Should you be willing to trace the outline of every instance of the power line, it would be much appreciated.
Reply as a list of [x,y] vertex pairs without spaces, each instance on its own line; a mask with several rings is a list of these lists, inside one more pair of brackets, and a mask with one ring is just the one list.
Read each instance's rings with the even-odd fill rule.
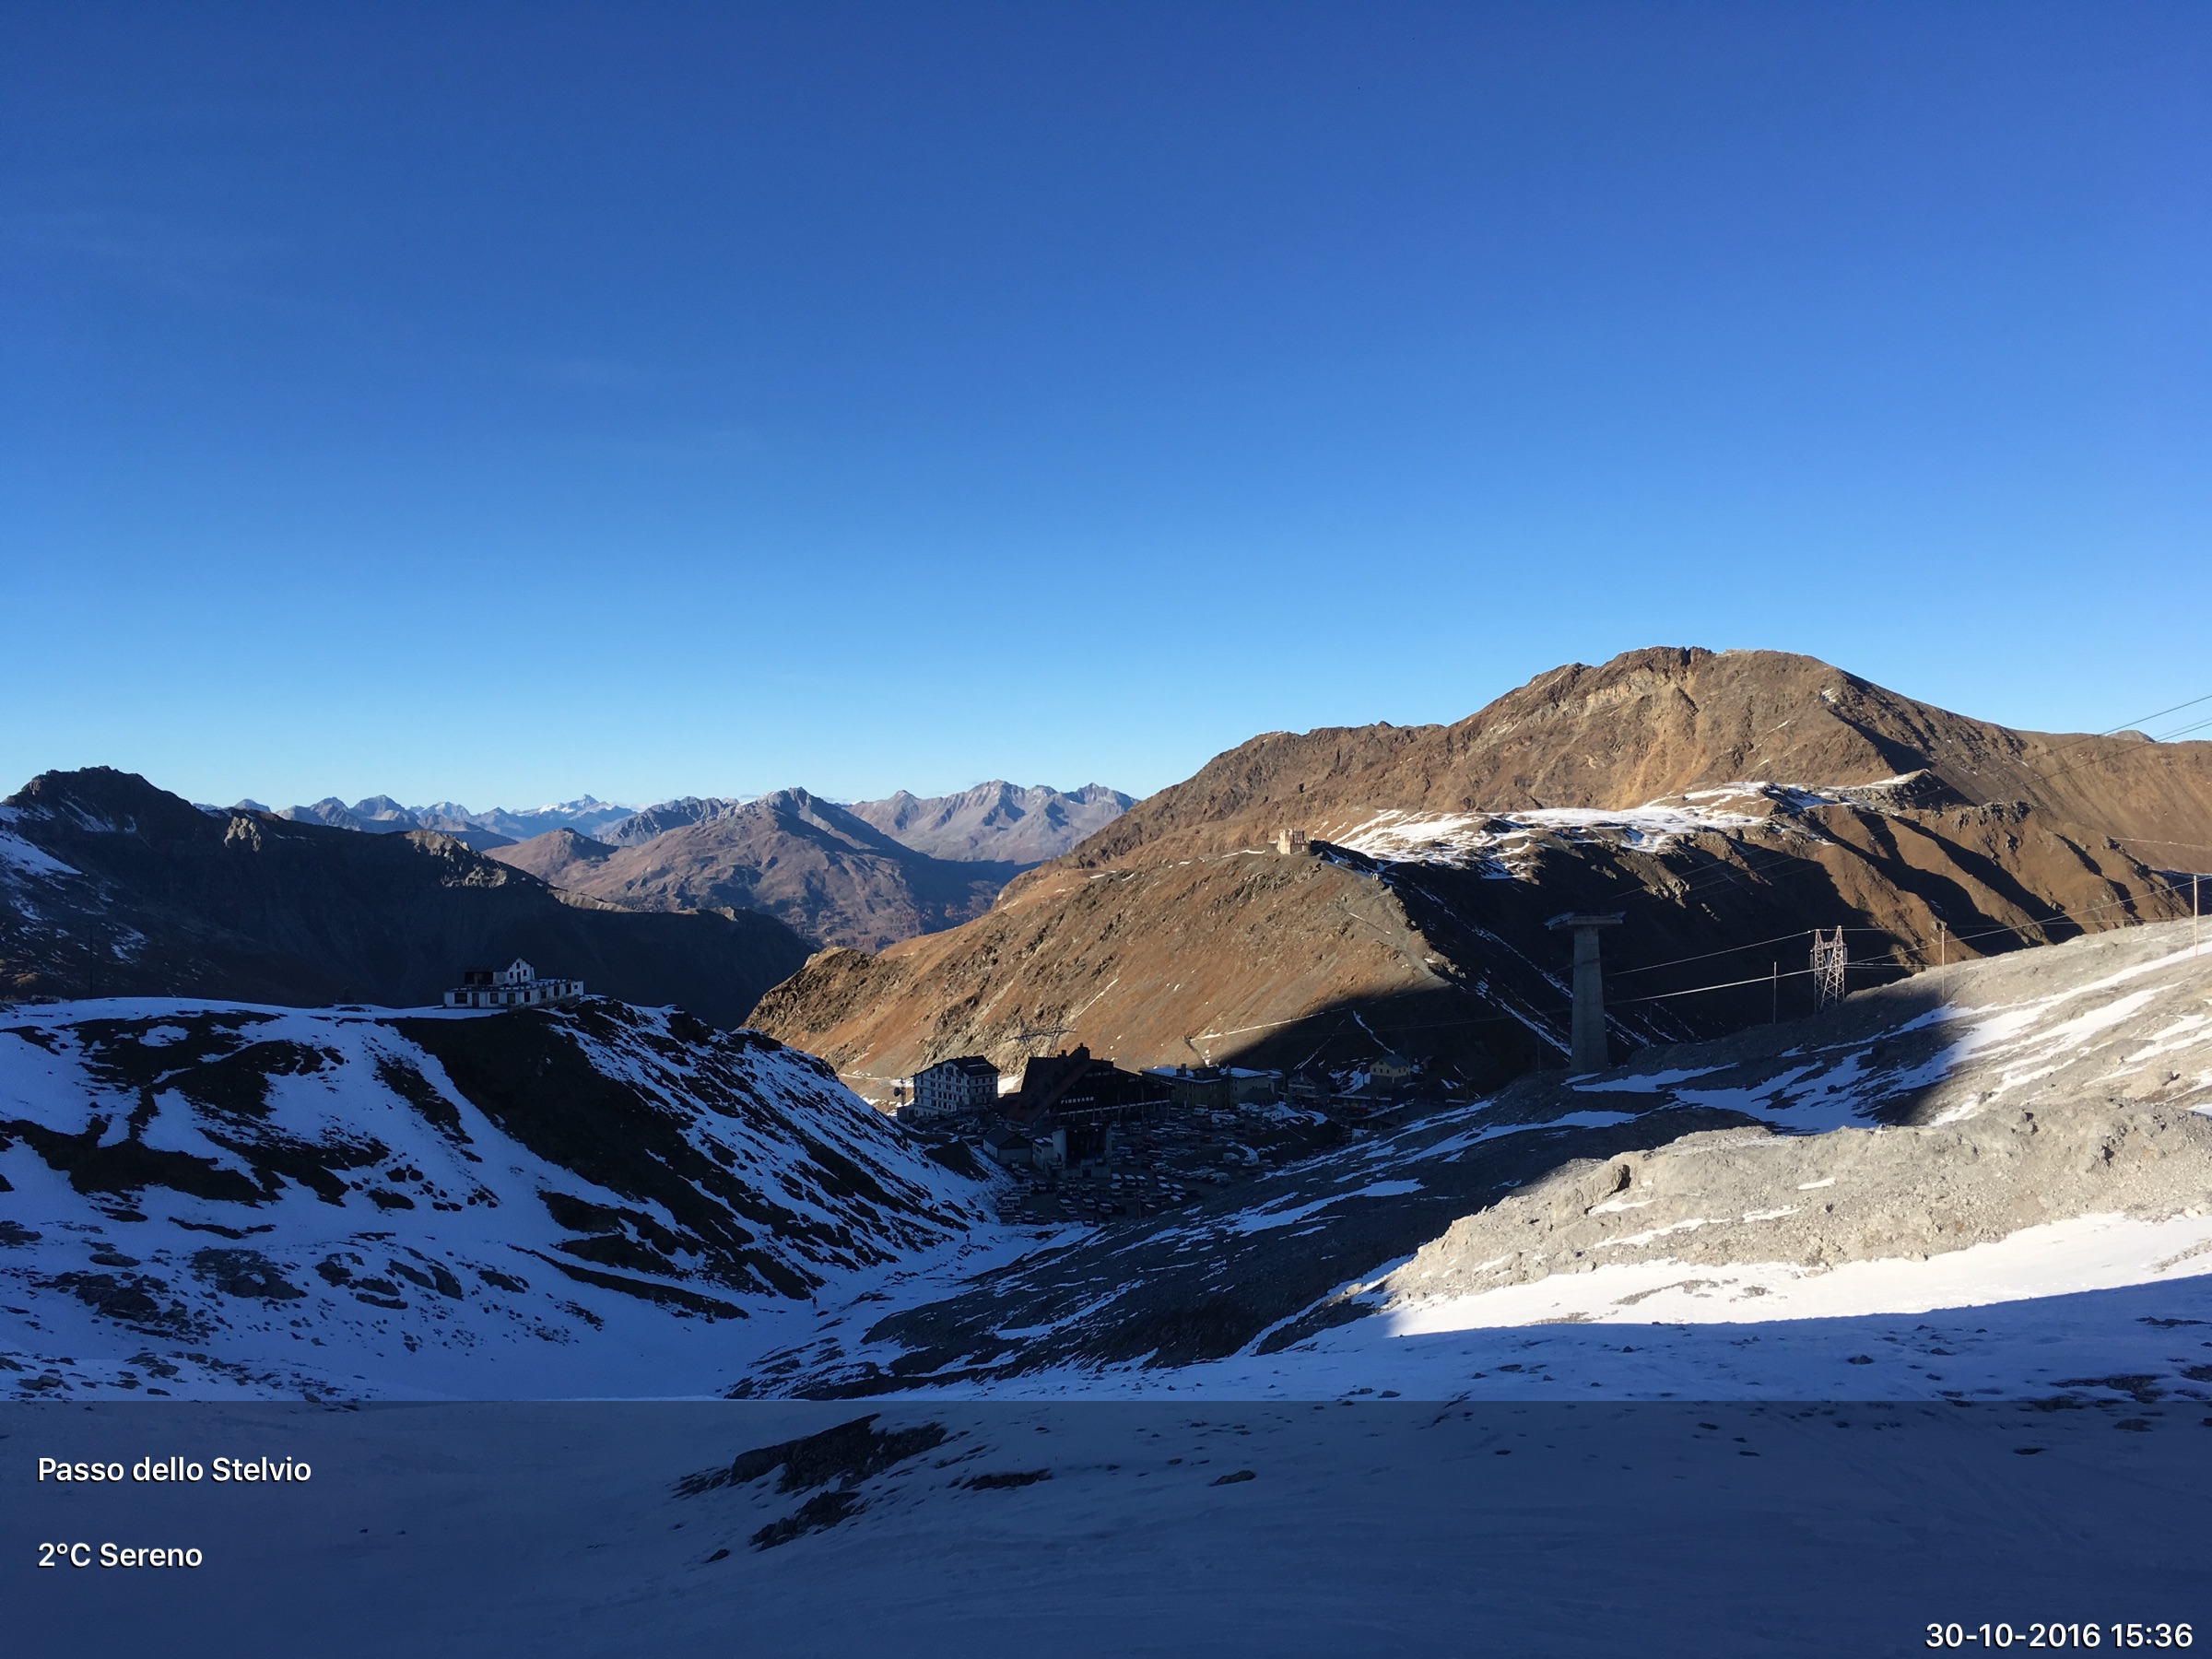
[[1731,982],[1726,982],[1674,992],[1623,998],[1607,998],[1607,1007],[1700,994],[1714,991],[1755,985],[1767,986],[1778,980],[1810,976],[1815,971],[1809,968]]
[[2132,730],[2139,729],[2149,722],[2212,700],[2212,693],[2207,693],[2146,715],[2134,718],[2099,733],[2088,735],[2054,747],[2049,752],[2055,755]]
[[2212,700],[2212,693],[2208,693],[2110,729],[2100,735],[2112,735],[2123,731],[2136,727],[2151,720]]
[[[2030,764],[2027,768],[2033,775],[2046,782],[2055,780],[2089,764],[2097,757],[2089,756],[2070,765],[2047,772]],[[2171,742],[2212,725],[2212,718],[2197,722],[2159,736],[2149,738],[2154,743]],[[2093,737],[2078,739],[2071,744],[2060,746],[2049,752],[2053,756],[2062,754],[2093,741],[2100,741],[2131,726],[2117,728],[2112,733],[2098,734]],[[2165,712],[2171,712],[2212,700],[2212,693]]]
[[[1999,934],[2021,934],[2030,931],[2031,927],[2046,927],[2069,921],[2077,916],[2095,914],[2104,910],[2132,905],[2139,901],[2139,895],[2129,895],[2100,904],[2065,911],[2041,922],[2027,924],[2002,924],[1971,934],[1951,933],[1950,937],[1960,940],[1988,937]],[[2181,883],[2167,885],[2163,890],[2176,894],[2183,890]]]
[[[1608,972],[1608,978],[1615,980],[1660,969],[1756,948],[1800,936],[1807,930],[1800,928],[1783,935],[1724,948]],[[1867,927],[1852,930],[1888,934],[1889,930]]]

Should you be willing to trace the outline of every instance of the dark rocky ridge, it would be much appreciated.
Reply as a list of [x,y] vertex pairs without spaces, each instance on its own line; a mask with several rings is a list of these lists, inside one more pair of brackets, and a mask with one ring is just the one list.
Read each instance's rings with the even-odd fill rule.
[[308,1006],[358,1001],[406,1007],[433,1002],[462,969],[524,957],[547,972],[582,977],[593,990],[645,1005],[679,1004],[721,1027],[740,1025],[759,994],[803,961],[806,947],[783,924],[756,913],[643,913],[555,891],[531,875],[491,861],[442,833],[364,834],[242,810],[217,818],[132,774],[98,768],[43,774],[9,799],[0,830],[64,867],[60,872],[0,861],[0,989],[16,997],[192,995]]

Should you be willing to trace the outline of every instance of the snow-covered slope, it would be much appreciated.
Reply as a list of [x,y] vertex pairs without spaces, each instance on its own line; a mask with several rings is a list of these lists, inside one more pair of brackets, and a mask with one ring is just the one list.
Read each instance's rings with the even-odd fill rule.
[[762,1368],[760,1389],[862,1393],[927,1385],[976,1394],[1318,1395],[1388,1390],[1417,1394],[1859,1394],[2048,1392],[2105,1380],[2211,1396],[2212,1207],[2212,949],[2194,955],[2187,923],[2120,931],[1868,992],[1816,1019],[1661,1051],[1596,1077],[1539,1077],[1312,1160],[1177,1218],[1053,1241],[1011,1272],[905,1292],[903,1308],[862,1310]]
[[709,1392],[739,1371],[763,1328],[814,1315],[810,1300],[827,1286],[855,1295],[887,1265],[958,1245],[980,1212],[982,1183],[930,1160],[811,1058],[751,1032],[718,1032],[685,1014],[594,1000],[575,1010],[490,1014],[282,1007],[135,999],[22,1006],[0,1016],[0,1381],[15,1395],[118,1387],[177,1394],[521,1396]]

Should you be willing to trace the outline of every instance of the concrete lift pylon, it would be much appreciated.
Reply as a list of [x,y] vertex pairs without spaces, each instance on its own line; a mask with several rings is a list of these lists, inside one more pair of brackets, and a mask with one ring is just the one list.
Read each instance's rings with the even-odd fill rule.
[[1571,928],[1573,935],[1573,969],[1571,1038],[1571,1065],[1576,1074],[1605,1070],[1610,1063],[1604,1003],[1599,929],[1622,924],[1625,912],[1563,912],[1546,923],[1550,929]]

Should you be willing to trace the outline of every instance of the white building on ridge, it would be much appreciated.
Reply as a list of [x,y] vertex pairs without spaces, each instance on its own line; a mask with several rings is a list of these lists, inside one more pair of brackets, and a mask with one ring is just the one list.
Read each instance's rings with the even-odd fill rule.
[[573,979],[539,979],[531,964],[518,958],[504,970],[471,970],[465,972],[462,984],[444,993],[443,1003],[446,1007],[506,1008],[564,1003],[582,997],[583,982]]

